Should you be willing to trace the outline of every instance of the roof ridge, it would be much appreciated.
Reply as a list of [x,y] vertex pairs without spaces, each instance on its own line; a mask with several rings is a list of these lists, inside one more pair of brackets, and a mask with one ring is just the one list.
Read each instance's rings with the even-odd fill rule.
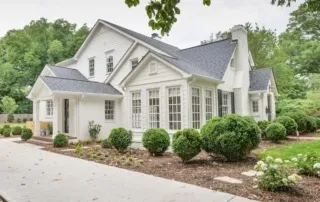
[[[186,50],[194,48],[197,48],[203,46],[209,45],[220,42],[232,39],[233,38],[225,38],[227,39],[223,39],[211,42],[198,45],[189,47],[187,48],[181,49],[178,51],[177,52]],[[234,41],[238,41],[236,40],[231,40]]]
[[86,80],[81,80],[77,79],[65,78],[60,77],[46,76],[39,76],[41,77],[54,78],[66,80],[82,81],[84,82],[97,83],[101,84],[110,85],[102,82],[101,82]]
[[51,67],[55,67],[67,69],[79,71],[80,72],[78,69],[66,67],[53,65],[47,64],[47,66]]

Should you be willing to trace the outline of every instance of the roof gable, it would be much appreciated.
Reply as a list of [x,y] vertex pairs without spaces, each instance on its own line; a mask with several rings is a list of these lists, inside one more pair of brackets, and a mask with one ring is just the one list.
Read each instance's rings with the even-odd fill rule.
[[268,87],[272,72],[272,69],[270,68],[264,68],[262,69],[258,69],[250,71],[249,74],[250,78],[250,82],[249,91],[263,91],[268,89]]
[[78,80],[87,81],[89,80],[76,69],[69,68],[65,67],[55,66],[47,65],[48,68],[54,73],[56,77],[68,79],[73,79]]

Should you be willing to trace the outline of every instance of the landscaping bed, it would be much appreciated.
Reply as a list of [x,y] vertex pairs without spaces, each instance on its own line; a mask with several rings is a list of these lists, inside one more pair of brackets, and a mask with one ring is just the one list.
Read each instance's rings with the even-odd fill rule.
[[[217,157],[210,158],[206,153],[202,152],[187,164],[183,164],[180,158],[171,153],[165,153],[164,156],[156,157],[150,156],[146,150],[134,149],[129,149],[124,153],[120,153],[114,149],[101,149],[99,145],[87,144],[88,149],[83,149],[82,154],[76,153],[74,144],[63,148],[56,148],[46,145],[44,149],[50,151],[103,164],[122,168],[152,175],[160,177],[183,182],[215,190],[229,193],[256,200],[263,201],[320,201],[320,178],[303,176],[303,180],[296,188],[283,192],[271,192],[258,188],[257,181],[254,177],[248,177],[241,174],[242,172],[252,170],[257,161],[255,155],[248,156],[243,162],[235,163],[224,162],[221,158]],[[242,184],[233,184],[214,180],[215,177],[221,177],[226,176],[244,181]],[[267,148],[266,144],[264,140],[261,145]],[[291,143],[291,142],[284,142],[284,145]]]

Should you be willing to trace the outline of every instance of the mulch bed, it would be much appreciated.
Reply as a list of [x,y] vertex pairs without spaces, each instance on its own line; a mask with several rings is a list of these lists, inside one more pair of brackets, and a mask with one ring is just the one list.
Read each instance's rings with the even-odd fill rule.
[[[88,149],[84,149],[82,154],[78,154],[73,151],[62,152],[61,150],[70,149],[75,149],[74,144],[64,148],[55,148],[46,144],[44,150],[54,152],[103,164],[122,168],[152,175],[160,177],[192,184],[214,190],[221,191],[248,198],[261,201],[307,201],[320,202],[320,178],[303,176],[303,179],[299,185],[293,189],[285,192],[271,192],[258,188],[257,184],[257,179],[245,176],[241,174],[242,172],[252,170],[257,161],[254,155],[250,156],[242,162],[236,163],[225,162],[220,157],[209,157],[206,153],[202,152],[195,158],[187,164],[183,164],[178,157],[171,153],[165,153],[164,156],[158,157],[150,156],[148,152],[144,150],[134,149],[130,149],[125,153],[120,153],[113,149],[102,149],[90,144]],[[243,184],[233,184],[221,182],[213,179],[222,176],[227,176],[238,179],[243,181]],[[260,150],[261,149],[275,145],[266,141],[262,141]],[[292,140],[282,143],[287,145]]]

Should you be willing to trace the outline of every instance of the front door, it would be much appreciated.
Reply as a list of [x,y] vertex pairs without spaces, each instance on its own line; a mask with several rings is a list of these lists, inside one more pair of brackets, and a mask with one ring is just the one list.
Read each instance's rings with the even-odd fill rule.
[[267,99],[268,105],[268,120],[271,121],[272,117],[271,116],[272,110],[271,106],[272,108],[271,103],[271,95],[268,95]]
[[64,131],[65,133],[69,133],[69,99],[65,99],[64,102]]

